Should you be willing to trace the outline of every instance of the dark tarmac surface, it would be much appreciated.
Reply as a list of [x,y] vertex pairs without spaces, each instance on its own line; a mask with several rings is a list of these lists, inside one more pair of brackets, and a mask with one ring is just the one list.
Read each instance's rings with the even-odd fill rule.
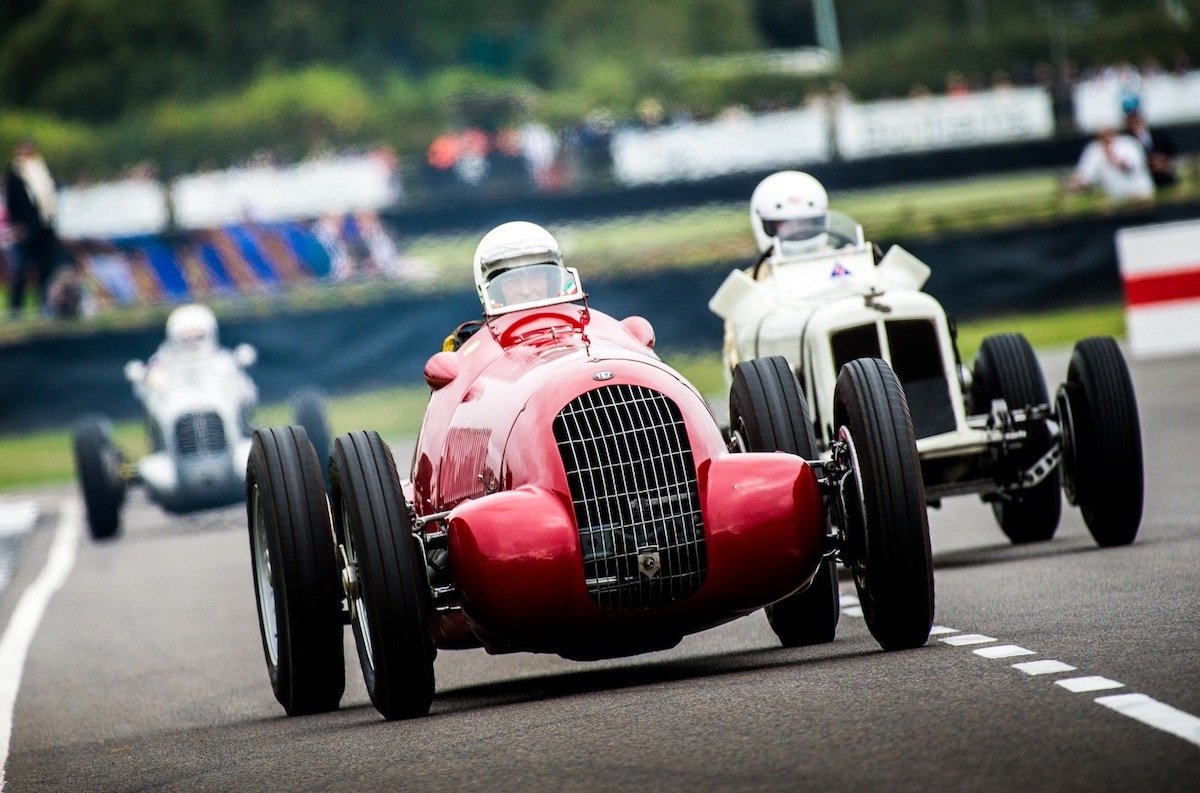
[[[1072,507],[1053,542],[1010,547],[986,507],[973,497],[953,499],[932,515],[939,625],[956,629],[911,652],[882,653],[848,599],[835,643],[812,648],[781,649],[761,613],[695,636],[670,651],[607,662],[581,663],[534,655],[489,656],[482,651],[442,651],[437,662],[438,693],[428,718],[385,724],[368,702],[347,631],[348,688],[340,712],[289,720],[271,696],[258,633],[243,512],[235,509],[176,519],[136,496],[127,507],[125,535],[112,544],[80,539],[73,570],[46,610],[21,677],[5,780],[7,790],[125,790],[582,789],[1195,790],[1200,788],[1200,730],[1188,741],[1094,702],[1104,696],[1139,693],[1198,718],[1200,706],[1200,358],[1134,363],[1147,463],[1147,513],[1137,542],[1128,548],[1098,549]],[[9,621],[17,598],[46,562],[56,520],[52,514],[26,542],[19,569],[0,601],[0,621]],[[1073,693],[1054,681],[1094,675],[1117,682],[1120,688]],[[1033,676],[1012,668],[1012,664],[1056,659],[1077,670]],[[973,651],[1012,643],[1033,653],[990,659]],[[36,494],[52,512],[75,494],[63,489]],[[955,647],[940,640],[976,632],[996,641]],[[1066,359],[1049,357],[1051,384],[1061,378]]]

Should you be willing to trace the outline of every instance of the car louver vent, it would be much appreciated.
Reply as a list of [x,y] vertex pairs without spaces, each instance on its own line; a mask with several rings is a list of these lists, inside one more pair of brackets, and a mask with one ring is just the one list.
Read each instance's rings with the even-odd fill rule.
[[174,433],[177,453],[184,455],[191,455],[223,451],[226,447],[226,441],[223,422],[216,412],[199,412],[183,415],[176,420]]
[[698,591],[706,575],[706,547],[693,457],[682,417],[677,406],[661,394],[641,386],[611,385],[588,391],[567,405],[556,417],[553,428],[570,489],[581,542],[585,580],[590,594],[600,606],[610,608],[646,608],[670,604]]

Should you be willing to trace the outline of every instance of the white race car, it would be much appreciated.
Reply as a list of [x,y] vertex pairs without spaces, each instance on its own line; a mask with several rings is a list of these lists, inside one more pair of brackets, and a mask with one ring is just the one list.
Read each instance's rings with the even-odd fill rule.
[[[216,346],[216,323],[204,307],[187,306],[175,311],[168,321],[168,339],[147,364],[133,360],[124,370],[145,410],[150,454],[131,465],[113,440],[110,422],[103,416],[89,414],[76,423],[73,434],[74,455],[91,533],[95,539],[109,538],[119,533],[121,508],[129,485],[142,485],[151,499],[170,513],[183,513],[240,503],[245,497],[245,474],[253,429],[251,421],[258,391],[245,371],[258,357],[253,347],[243,344],[231,352]],[[329,433],[322,398],[313,390],[303,390],[291,398],[297,422],[304,428],[320,454],[328,455]],[[172,322],[180,312],[202,307],[198,320],[205,338],[197,344],[185,347],[185,339],[174,339]],[[185,313],[184,320],[198,319]]]
[[[1111,337],[1088,338],[1075,344],[1066,380],[1051,400],[1036,356],[1024,336],[1010,332],[985,338],[971,369],[961,363],[954,326],[938,301],[921,290],[931,270],[898,245],[879,258],[877,247],[865,241],[861,226],[844,214],[830,211],[822,248],[798,255],[766,257],[751,269],[732,271],[710,301],[710,308],[725,321],[724,363],[729,376],[740,361],[780,355],[797,375],[821,454],[827,459],[845,438],[844,428],[836,425],[835,385],[843,365],[856,358],[880,358],[890,364],[905,392],[915,432],[926,501],[936,507],[945,496],[976,493],[991,504],[1001,528],[1014,543],[1051,539],[1060,522],[1063,490],[1068,502],[1078,506],[1096,542],[1105,547],[1133,542],[1142,517],[1144,483],[1141,440],[1135,395],[1125,360]],[[731,427],[731,442],[737,443],[739,427]]]

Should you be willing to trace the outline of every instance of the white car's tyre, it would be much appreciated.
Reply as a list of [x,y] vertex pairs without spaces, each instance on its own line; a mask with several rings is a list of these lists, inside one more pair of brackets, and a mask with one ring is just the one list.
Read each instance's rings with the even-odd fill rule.
[[[741,450],[759,452],[784,451],[812,461],[820,458],[806,403],[796,378],[785,358],[774,356],[740,363],[734,371],[730,397],[730,440]],[[834,559],[823,560],[813,582],[804,589],[766,608],[767,620],[784,646],[802,646],[834,641],[840,613],[839,594]]]
[[358,431],[339,436],[334,443],[330,466],[332,511],[336,535],[343,548],[344,572],[353,628],[366,687],[374,706],[388,720],[422,716],[429,712],[435,688],[433,664],[436,653],[428,628],[432,612],[432,600],[423,554],[414,534],[392,454],[377,433]]
[[1097,544],[1104,547],[1130,544],[1136,538],[1143,514],[1144,478],[1142,446],[1136,399],[1128,367],[1115,341],[1107,337],[1083,339],[1075,345],[1067,376],[1057,398],[1058,412],[1064,426],[1064,489],[1070,502],[1079,505],[1085,521]]
[[331,436],[324,397],[316,389],[305,388],[293,395],[290,400],[297,425],[303,427],[315,450],[323,471],[326,485],[329,484],[327,469],[331,445]]
[[843,365],[834,392],[835,462],[848,469],[842,490],[843,523],[849,558],[865,620],[871,633],[886,651],[922,646],[928,639],[934,612],[934,580],[924,488],[913,428],[902,386],[886,362],[876,358],[860,358]]
[[120,472],[123,457],[111,437],[111,424],[102,416],[90,415],[79,420],[73,429],[72,437],[75,465],[83,495],[90,534],[96,540],[111,539],[120,532],[120,512],[125,496],[125,484]]
[[[1020,333],[1006,333],[986,337],[982,342],[974,364],[972,391],[972,413],[987,413],[993,399],[1003,399],[1011,410],[1050,404],[1048,392],[1036,355],[1028,341]],[[1061,519],[1062,503],[1060,470],[1056,467],[1039,483],[1030,488],[1007,491],[991,503],[998,524],[1014,544],[1048,540],[1054,536]],[[1019,470],[1030,466],[1045,454],[1054,442],[1047,427],[1043,423],[1031,427],[1031,433],[1024,449],[1005,464]]]
[[274,694],[289,716],[337,710],[344,688],[342,592],[324,488],[316,455],[301,427],[263,428],[253,434],[247,473],[247,511],[253,575],[264,653]]

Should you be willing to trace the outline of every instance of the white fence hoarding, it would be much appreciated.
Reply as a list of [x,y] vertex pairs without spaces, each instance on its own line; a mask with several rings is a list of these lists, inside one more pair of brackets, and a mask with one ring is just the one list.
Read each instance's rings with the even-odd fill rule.
[[1151,126],[1195,121],[1200,120],[1200,70],[1181,74],[1160,74],[1141,76],[1131,72],[1126,74],[1118,73],[1079,83],[1075,88],[1073,95],[1075,123],[1081,131],[1093,132],[1103,127],[1120,127],[1122,123],[1122,105],[1126,99],[1136,99],[1147,121]]
[[805,109],[697,123],[688,123],[656,128],[622,130],[615,135],[611,147],[615,176],[619,182],[629,185],[695,180],[733,173],[792,167],[828,161],[830,157],[828,127],[824,110]]
[[124,237],[158,233],[166,226],[168,215],[166,197],[161,184],[151,179],[134,179],[83,187],[65,188],[58,193],[57,230],[65,239],[78,239]]
[[268,222],[381,209],[394,203],[398,197],[393,179],[393,165],[387,158],[364,156],[307,162],[285,168],[244,168],[191,175],[177,180],[173,192],[176,220],[181,229],[210,228],[249,221]]
[[836,118],[836,140],[839,156],[848,160],[906,152],[918,152],[1051,138],[1056,130],[1049,93],[1040,87],[999,90],[953,97],[943,96],[844,104],[838,108]]
[[[176,224],[181,229],[208,229],[250,221],[265,222],[304,219],[383,209],[401,198],[393,161],[386,157],[366,155],[300,163],[296,166],[239,168],[189,175],[175,181],[171,194]],[[167,188],[154,180],[128,180],[87,187],[62,189],[59,196],[58,232],[65,239],[114,238],[151,234],[165,230],[168,218]]]
[[1200,352],[1200,221],[1184,221],[1120,229],[1115,237],[1118,259],[1125,295],[1127,328],[1131,353],[1136,357],[1158,357]]

